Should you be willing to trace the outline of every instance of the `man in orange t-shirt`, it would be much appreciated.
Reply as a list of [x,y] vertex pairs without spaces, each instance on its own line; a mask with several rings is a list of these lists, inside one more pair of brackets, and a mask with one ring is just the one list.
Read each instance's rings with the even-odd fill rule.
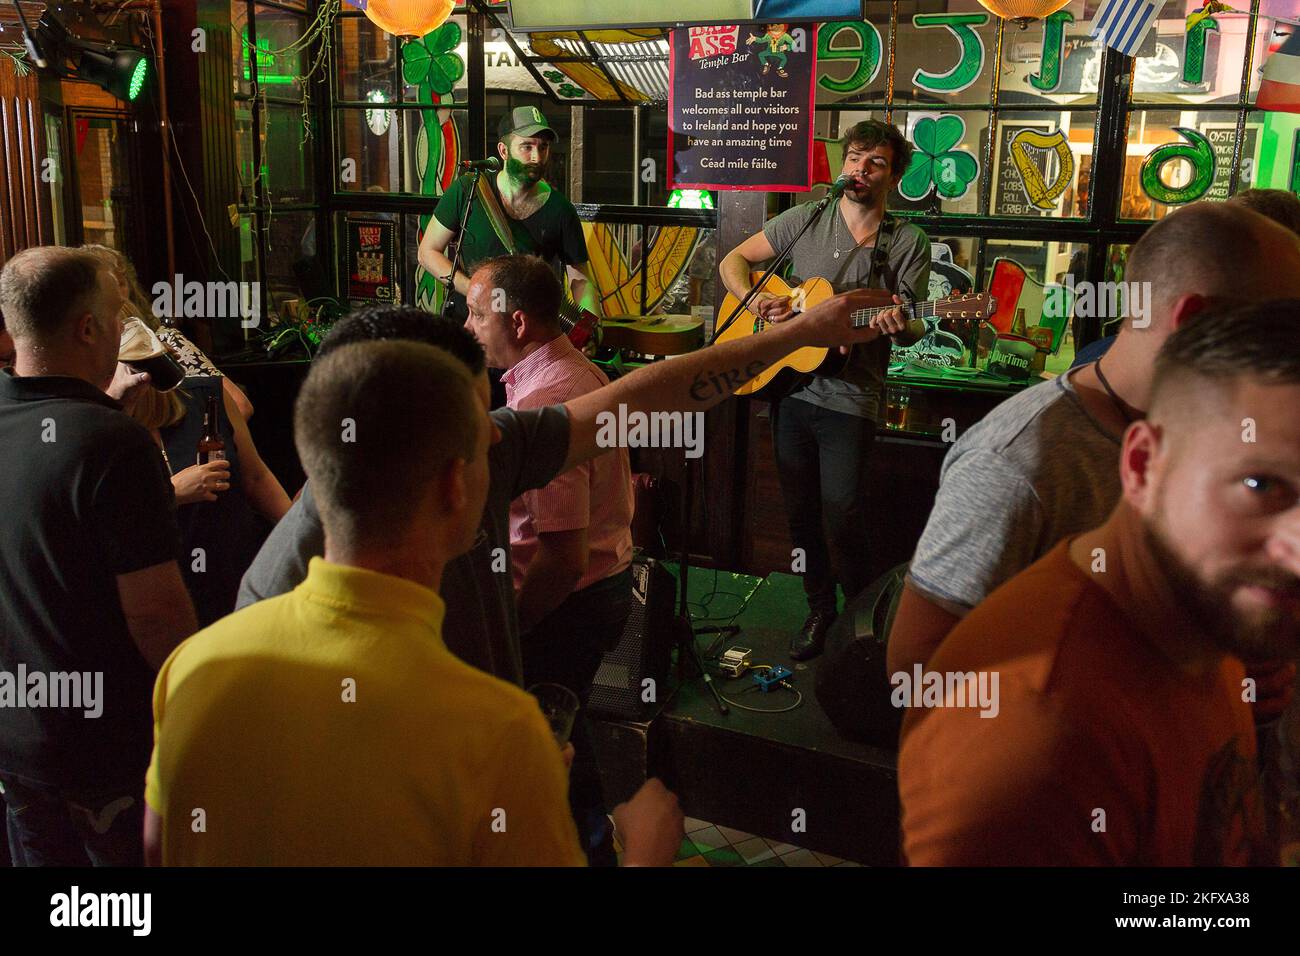
[[1300,300],[1206,313],[1172,335],[1157,360],[1150,416],[1127,427],[1121,454],[1122,499],[1106,525],[1066,541],[997,590],[955,629],[925,666],[931,681],[972,672],[997,691],[996,700],[962,704],[956,693],[907,713],[899,764],[905,854],[916,865],[1208,865],[1277,863],[1278,851],[1266,832],[1249,704],[1254,690],[1242,662],[1298,656],[1300,640]]

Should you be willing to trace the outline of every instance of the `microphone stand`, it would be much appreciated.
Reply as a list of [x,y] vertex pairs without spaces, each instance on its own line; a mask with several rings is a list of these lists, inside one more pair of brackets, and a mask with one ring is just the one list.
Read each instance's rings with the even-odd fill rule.
[[802,228],[784,247],[755,284],[751,288],[724,322],[715,331],[709,344],[716,342],[719,336],[728,329],[739,316],[746,311],[750,303],[763,288],[772,275],[785,265],[789,259],[796,244],[821,217],[832,201],[838,200],[845,188],[837,182],[827,194],[814,205],[814,210]]
[[440,313],[443,318],[447,318],[451,299],[456,292],[454,284],[454,277],[461,262],[462,252],[469,220],[478,192],[479,183],[483,174],[483,169],[476,168],[473,182],[470,188],[468,197],[457,234],[456,247],[451,263],[451,268],[449,274],[441,280],[445,285],[444,301]]

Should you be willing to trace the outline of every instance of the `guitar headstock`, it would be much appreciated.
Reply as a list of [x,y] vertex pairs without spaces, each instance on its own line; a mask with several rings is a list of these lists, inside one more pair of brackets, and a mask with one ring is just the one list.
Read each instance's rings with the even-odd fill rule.
[[989,319],[996,311],[996,299],[987,293],[968,293],[955,295],[934,302],[935,317],[954,319]]

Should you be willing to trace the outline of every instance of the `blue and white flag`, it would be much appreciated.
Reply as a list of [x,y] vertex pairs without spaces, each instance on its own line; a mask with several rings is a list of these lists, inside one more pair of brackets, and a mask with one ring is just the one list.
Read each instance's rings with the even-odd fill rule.
[[1092,37],[1100,37],[1104,44],[1128,56],[1135,55],[1147,33],[1157,16],[1164,0],[1105,0],[1094,17],[1089,32]]

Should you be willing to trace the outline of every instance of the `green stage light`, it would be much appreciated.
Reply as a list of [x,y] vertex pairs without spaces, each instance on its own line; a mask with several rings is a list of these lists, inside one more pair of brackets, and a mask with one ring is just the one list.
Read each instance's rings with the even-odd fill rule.
[[136,100],[143,88],[148,72],[148,60],[142,57],[137,63],[131,77],[128,92],[128,100],[132,101]]
[[103,49],[87,48],[82,52],[78,61],[76,75],[81,79],[95,83],[120,100],[135,101],[142,92],[148,73],[148,59],[142,51],[127,49]]

